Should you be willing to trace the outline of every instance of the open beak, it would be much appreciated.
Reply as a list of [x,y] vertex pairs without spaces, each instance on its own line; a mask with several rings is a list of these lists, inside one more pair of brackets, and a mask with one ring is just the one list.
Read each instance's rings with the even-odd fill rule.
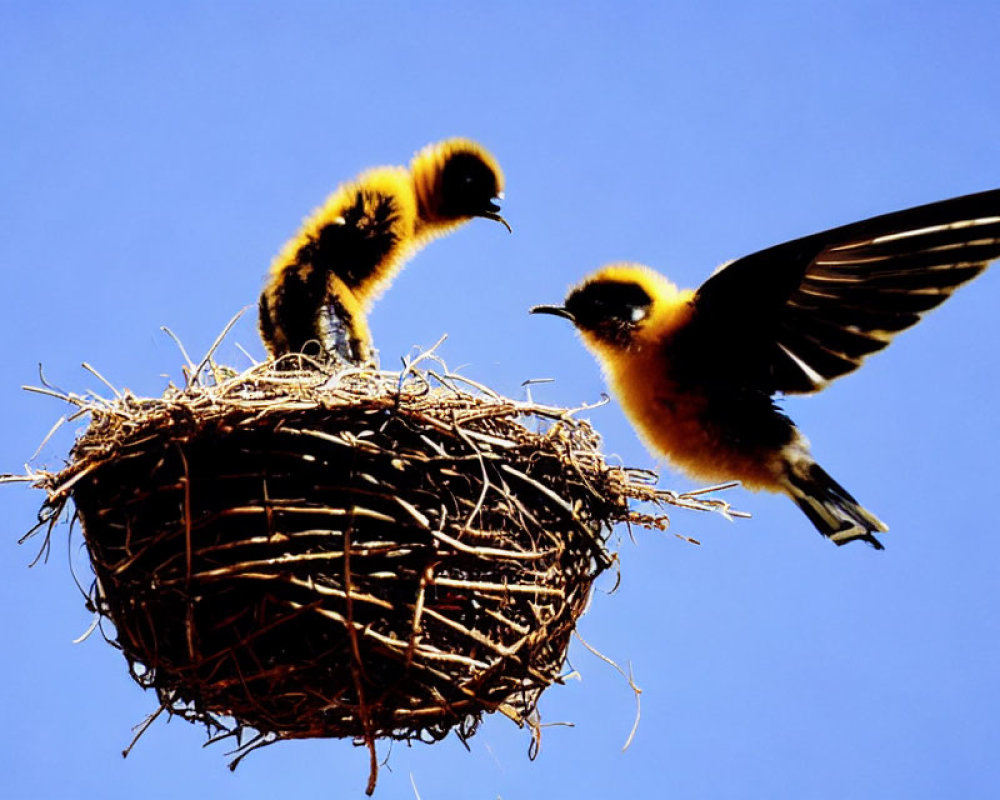
[[483,218],[490,219],[498,222],[507,228],[508,232],[512,233],[512,229],[508,222],[499,214],[500,206],[496,201],[503,200],[504,194],[501,192],[488,203],[488,209],[477,215]]
[[509,223],[496,211],[488,211],[480,214],[477,216],[499,222],[512,234],[512,229]]
[[499,222],[507,229],[509,233],[512,233],[512,229],[510,225],[499,213],[491,212],[485,212],[480,215],[481,217]]
[[537,314],[546,314],[561,317],[575,323],[575,318],[567,309],[561,306],[551,305],[538,305],[530,308],[528,313]]

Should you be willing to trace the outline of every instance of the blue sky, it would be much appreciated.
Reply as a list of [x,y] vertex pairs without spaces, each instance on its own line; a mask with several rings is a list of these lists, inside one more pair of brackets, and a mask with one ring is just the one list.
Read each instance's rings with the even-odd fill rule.
[[[194,354],[203,352],[235,311],[255,301],[270,259],[306,213],[340,182],[370,165],[405,162],[423,144],[455,134],[479,139],[494,152],[508,175],[506,214],[515,232],[477,221],[417,255],[369,320],[385,365],[447,333],[443,354],[451,366],[516,397],[525,378],[554,377],[535,397],[569,406],[596,399],[604,389],[599,371],[567,325],[526,315],[528,305],[561,300],[568,285],[608,260],[638,259],[693,287],[722,260],[855,219],[1000,185],[999,5],[985,2],[913,2],[626,4],[281,3],[0,3],[0,260],[6,275],[0,351],[1,471],[18,471],[63,411],[56,401],[21,392],[42,362],[51,381],[73,391],[102,388],[79,364],[87,360],[117,385],[157,395],[182,362],[160,325],[172,327]],[[576,645],[570,655],[583,680],[549,690],[540,706],[545,721],[575,724],[546,728],[538,760],[527,761],[528,736],[502,718],[489,718],[466,752],[458,742],[392,748],[376,797],[432,799],[577,797],[768,798],[994,797],[1000,786],[1000,602],[995,507],[1000,273],[979,278],[859,371],[815,398],[792,398],[785,407],[811,438],[818,460],[890,526],[885,552],[825,543],[786,499],[734,491],[732,501],[755,516],[744,523],[677,511],[674,529],[702,540],[700,548],[650,531],[621,542],[622,586],[613,596],[599,591],[580,629],[590,643],[633,670],[643,692],[641,725],[631,749],[620,752],[633,721],[633,695],[618,674]],[[66,563],[85,564],[61,527],[49,564],[27,569],[36,549],[16,545],[41,497],[17,486],[2,488],[0,697],[6,740],[0,754],[5,797],[274,797],[279,793],[359,798],[367,775],[366,753],[340,741],[290,742],[256,753],[230,775],[222,746],[201,749],[202,733],[181,721],[154,725],[126,761],[118,754],[155,701],[130,682],[121,656],[97,638],[73,645],[91,623]],[[613,403],[590,414],[611,452],[637,467],[655,464]],[[35,464],[57,466],[72,439],[67,429]],[[233,338],[262,355],[250,314]],[[687,479],[665,470],[664,486],[690,488]],[[231,341],[221,357],[245,365]]]

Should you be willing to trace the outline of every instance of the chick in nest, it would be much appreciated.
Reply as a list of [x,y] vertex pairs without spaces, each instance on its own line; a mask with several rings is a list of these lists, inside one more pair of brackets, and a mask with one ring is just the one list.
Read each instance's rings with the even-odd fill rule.
[[339,358],[356,364],[370,361],[374,352],[365,314],[410,257],[429,240],[451,231],[475,217],[496,220],[509,229],[496,201],[503,198],[504,178],[498,163],[486,149],[467,139],[455,138],[429,145],[415,155],[409,167],[376,167],[341,185],[305,222],[274,260],[259,300],[259,329],[271,357],[304,352],[325,359]]

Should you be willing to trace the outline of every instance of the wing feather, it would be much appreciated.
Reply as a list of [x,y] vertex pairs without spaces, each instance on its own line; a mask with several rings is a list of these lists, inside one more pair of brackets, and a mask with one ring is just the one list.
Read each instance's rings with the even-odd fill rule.
[[806,393],[818,390],[832,380],[856,369],[866,357],[886,347],[895,334],[911,326],[1000,256],[1000,188],[897,212],[791,241],[733,261],[715,273],[695,294],[696,332],[718,352],[728,353],[731,368],[739,378],[768,393]]

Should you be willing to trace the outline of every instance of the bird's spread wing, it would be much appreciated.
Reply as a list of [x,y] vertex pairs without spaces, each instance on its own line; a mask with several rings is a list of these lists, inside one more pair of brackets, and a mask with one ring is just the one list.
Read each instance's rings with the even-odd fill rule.
[[991,190],[876,217],[778,245],[731,262],[706,281],[695,295],[696,333],[714,349],[713,359],[736,370],[741,379],[766,392],[808,393],[859,367],[865,357],[885,347],[894,335],[919,321],[922,314],[944,301],[956,288],[982,272],[990,261],[1000,256],[1000,190]]

